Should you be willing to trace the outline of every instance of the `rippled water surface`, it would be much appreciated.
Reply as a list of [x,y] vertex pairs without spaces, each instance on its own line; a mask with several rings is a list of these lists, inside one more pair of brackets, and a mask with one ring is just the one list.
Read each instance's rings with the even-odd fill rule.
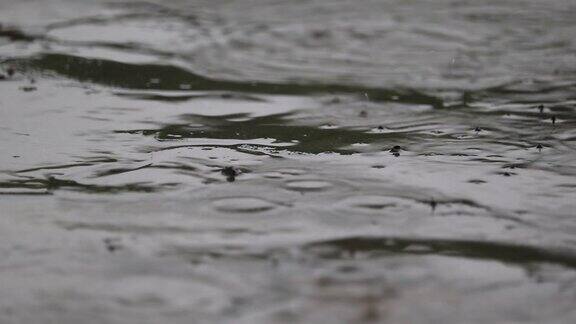
[[452,0],[424,1],[328,0],[150,1],[0,0],[0,323],[18,323],[575,323],[576,315],[576,2],[569,0]]

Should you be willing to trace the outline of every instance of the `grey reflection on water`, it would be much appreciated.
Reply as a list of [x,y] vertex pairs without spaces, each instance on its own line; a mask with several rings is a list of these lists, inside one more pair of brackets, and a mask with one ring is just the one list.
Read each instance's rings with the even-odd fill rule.
[[506,322],[573,323],[575,319],[576,250],[574,209],[576,198],[576,108],[575,5],[570,1],[355,1],[337,0],[289,1],[250,0],[232,1],[113,1],[32,0],[0,2],[0,246],[1,323],[287,323],[501,323]]

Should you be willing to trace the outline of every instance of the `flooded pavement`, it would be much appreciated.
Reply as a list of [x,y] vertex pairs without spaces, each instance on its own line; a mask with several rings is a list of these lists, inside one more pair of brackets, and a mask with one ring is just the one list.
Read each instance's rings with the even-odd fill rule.
[[246,0],[236,1],[118,1],[29,0],[0,2],[0,323],[27,323],[575,323],[576,308],[576,3],[567,0],[445,1]]

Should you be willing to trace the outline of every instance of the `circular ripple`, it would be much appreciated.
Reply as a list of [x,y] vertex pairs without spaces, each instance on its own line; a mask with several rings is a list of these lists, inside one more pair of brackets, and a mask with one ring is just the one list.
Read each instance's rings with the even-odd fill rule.
[[374,195],[367,195],[365,196],[359,196],[353,197],[346,199],[343,203],[348,206],[353,208],[357,208],[369,210],[378,210],[397,207],[402,204],[401,199],[390,197]]
[[286,187],[289,189],[299,191],[320,191],[328,188],[332,186],[333,184],[329,182],[317,180],[302,180],[298,181],[294,181],[287,183]]
[[276,171],[285,175],[302,175],[306,173],[306,170],[302,169],[294,168],[284,168],[286,169],[281,169]]
[[231,197],[229,198],[224,198],[218,199],[213,202],[215,209],[225,212],[248,213],[263,212],[277,207],[277,205],[273,203],[259,198],[251,197]]

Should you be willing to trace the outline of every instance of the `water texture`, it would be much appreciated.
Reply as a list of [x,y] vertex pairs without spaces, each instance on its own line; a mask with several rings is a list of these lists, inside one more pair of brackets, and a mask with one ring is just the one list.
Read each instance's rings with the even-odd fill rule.
[[487,323],[575,323],[576,315],[576,3],[568,0],[453,0],[423,1],[329,0],[149,1],[0,0],[0,323]]

